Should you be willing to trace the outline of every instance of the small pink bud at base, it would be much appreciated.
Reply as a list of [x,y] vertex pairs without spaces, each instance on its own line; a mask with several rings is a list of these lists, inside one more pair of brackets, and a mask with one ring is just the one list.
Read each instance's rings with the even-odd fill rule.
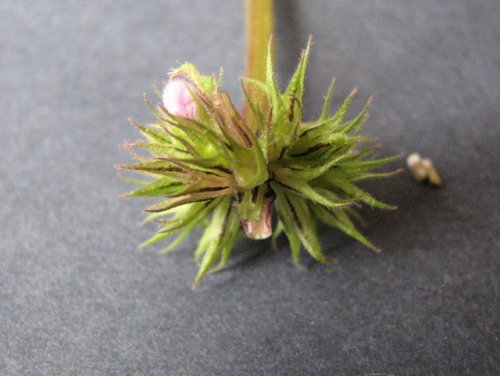
[[241,221],[246,234],[249,238],[257,240],[266,239],[272,235],[272,227],[271,223],[272,215],[271,202],[269,201],[265,203],[262,209],[262,218],[259,220],[249,220]]
[[189,90],[187,80],[180,78],[174,78],[169,80],[163,88],[162,99],[163,104],[167,111],[176,116],[194,119],[198,119],[198,112],[197,105],[192,96]]

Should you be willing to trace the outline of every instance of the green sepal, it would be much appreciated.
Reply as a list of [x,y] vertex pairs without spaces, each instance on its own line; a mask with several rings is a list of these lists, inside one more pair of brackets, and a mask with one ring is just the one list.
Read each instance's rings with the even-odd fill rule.
[[332,96],[334,89],[336,80],[334,76],[331,82],[324,100],[324,103],[320,117],[317,121],[321,122],[325,120],[329,117],[331,104]]
[[[286,204],[285,199],[284,193],[280,187],[276,183],[272,183],[273,189],[276,194],[276,198],[275,205],[280,219],[279,221],[282,225],[289,242],[292,255],[292,259],[294,263],[298,268],[302,267],[300,263],[300,239],[296,230],[296,225],[293,219],[294,217],[289,205]],[[273,241],[275,238],[273,235]]]
[[[324,223],[328,225],[336,228],[340,230],[349,236],[355,239],[362,244],[376,252],[381,251],[375,246],[363,235],[358,231],[352,222],[345,213],[341,210],[329,210],[321,206],[317,205],[312,205],[312,211],[316,217]],[[338,216],[339,216],[343,219],[339,220]]]
[[268,190],[267,185],[261,185],[251,190],[247,190],[239,193],[239,198],[235,204],[240,220],[244,221],[251,220],[260,220],[262,217],[262,211],[265,200],[265,196]]
[[[317,234],[315,223],[308,206],[307,202],[298,196],[290,193],[278,186],[279,183],[271,183],[276,194],[276,204],[279,212],[281,212],[280,217],[283,222],[287,236],[289,236],[289,240],[292,248],[292,255],[296,263],[298,263],[297,239],[293,234],[295,233],[303,246],[312,257],[321,262],[327,262],[332,261],[327,258],[322,251],[320,243]],[[293,235],[290,238],[289,234]]]
[[157,180],[146,185],[141,188],[127,193],[122,195],[121,197],[129,197],[150,196],[148,197],[157,196],[168,195],[176,193],[180,191],[186,186],[181,183],[169,177],[165,177]]
[[382,209],[396,209],[396,206],[389,205],[375,199],[373,196],[351,183],[347,180],[338,178],[334,178],[330,175],[329,179],[331,182],[333,187],[336,187],[353,198],[361,201],[365,203],[370,206]]
[[[194,64],[190,63],[185,63],[172,71],[170,75],[173,79],[180,76],[186,76],[200,87],[204,91],[208,93],[213,93],[217,88],[217,83],[214,76],[202,75],[200,73]],[[220,74],[218,82],[221,82],[222,76]]]
[[236,182],[241,190],[251,189],[265,182],[269,177],[267,168],[267,164],[263,155],[259,144],[255,144],[249,149],[238,146],[233,146],[233,154],[234,158],[229,162]]
[[231,201],[229,196],[220,202],[214,209],[211,220],[200,240],[195,253],[195,259],[201,259],[199,270],[193,284],[194,288],[210,270],[217,260],[221,258],[218,269],[224,266],[229,256],[227,248],[232,248],[239,230],[239,224],[237,220],[237,216],[235,210],[231,205]]

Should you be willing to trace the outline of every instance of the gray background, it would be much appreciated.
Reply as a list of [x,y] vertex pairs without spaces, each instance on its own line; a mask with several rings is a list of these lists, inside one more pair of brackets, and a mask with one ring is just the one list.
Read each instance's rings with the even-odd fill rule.
[[354,85],[359,88],[358,108],[371,93],[376,99],[365,133],[377,136],[384,145],[381,155],[418,151],[434,160],[446,183],[441,190],[417,185],[407,171],[386,182],[378,182],[365,186],[380,198],[400,206],[394,213],[365,209],[367,235],[384,250],[377,256],[339,233],[324,229],[322,236],[328,254],[339,259],[336,265],[319,265],[304,256],[307,272],[294,269],[285,241],[273,252],[268,242],[239,241],[231,268],[206,279],[195,293],[189,289],[197,269],[191,254],[196,240],[168,256],[136,248],[153,230],[137,226],[145,201],[116,199],[131,187],[117,178],[112,165],[129,161],[127,153],[117,147],[124,140],[139,136],[126,120],[129,114],[143,121],[152,120],[141,94],[164,79],[167,71],[183,61],[193,61],[206,73],[226,67],[225,87],[241,101],[238,78],[243,74],[244,42],[241,1],[47,1],[0,1],[0,132],[0,369],[2,375],[435,375],[499,375],[498,271],[499,172],[500,4],[494,0],[421,0],[417,1],[329,0],[278,1],[276,8],[279,74],[282,85],[292,71],[309,34],[315,35],[306,98],[306,117],[317,115],[331,75],[337,75],[336,106]]

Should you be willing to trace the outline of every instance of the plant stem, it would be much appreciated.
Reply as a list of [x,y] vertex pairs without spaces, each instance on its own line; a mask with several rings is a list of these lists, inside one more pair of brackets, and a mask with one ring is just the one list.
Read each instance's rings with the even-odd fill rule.
[[[274,30],[273,13],[273,7],[272,0],[245,0],[246,28],[246,77],[261,81],[265,81],[266,77],[266,60],[268,43]],[[262,109],[267,105],[264,101],[264,97],[260,91],[252,85],[246,85],[247,89],[251,95],[255,97]],[[244,115],[254,130],[253,117],[248,115],[250,112],[249,104],[245,104]]]

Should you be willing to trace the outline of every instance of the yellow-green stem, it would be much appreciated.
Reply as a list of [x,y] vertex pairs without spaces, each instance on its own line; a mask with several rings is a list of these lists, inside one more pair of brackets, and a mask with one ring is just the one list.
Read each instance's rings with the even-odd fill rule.
[[[273,32],[274,23],[273,20],[273,7],[272,0],[245,0],[246,26],[246,39],[247,43],[246,52],[246,77],[261,81],[265,81],[266,75],[266,60],[268,43]],[[260,91],[252,85],[247,85],[247,88],[251,95],[255,97],[263,110],[265,108],[264,97]],[[244,117],[254,130],[256,125],[252,116],[249,116],[250,110],[249,106],[245,104],[244,113]]]

